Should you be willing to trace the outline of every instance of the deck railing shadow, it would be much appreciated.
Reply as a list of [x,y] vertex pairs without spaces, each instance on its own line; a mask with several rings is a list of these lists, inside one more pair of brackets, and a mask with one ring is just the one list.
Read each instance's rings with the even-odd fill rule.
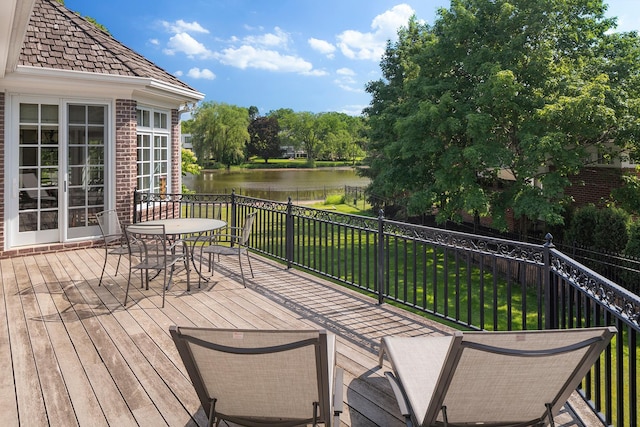
[[250,242],[251,249],[290,268],[299,268],[370,295],[380,304],[391,303],[471,330],[510,330],[572,328],[609,325],[617,327],[619,333],[582,382],[578,392],[606,425],[637,427],[639,423],[638,370],[638,333],[640,329],[640,297],[586,267],[555,248],[550,234],[543,246],[386,220],[381,212],[377,218],[344,214],[285,203],[228,194],[155,194],[134,192],[133,222],[170,217],[217,217],[236,227],[249,211],[257,214]]

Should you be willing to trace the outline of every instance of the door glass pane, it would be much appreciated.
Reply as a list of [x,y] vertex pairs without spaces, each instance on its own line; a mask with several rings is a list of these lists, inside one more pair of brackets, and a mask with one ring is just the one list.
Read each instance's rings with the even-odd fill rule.
[[22,103],[20,107],[20,134],[18,143],[19,156],[18,173],[19,179],[18,232],[36,232],[46,230],[54,230],[58,228],[59,191],[58,184],[59,146],[59,133],[58,120],[59,110],[57,105]]
[[73,126],[68,126],[68,140],[70,144],[83,144],[85,141],[85,133],[86,131],[85,127]]
[[48,210],[46,211],[41,211],[40,216],[41,229],[43,230],[58,229],[58,210]]
[[37,220],[38,216],[37,217],[37,212],[24,212],[19,214],[19,231],[22,232],[37,231],[37,224],[38,224]]
[[85,165],[85,146],[70,146],[68,150],[69,152],[69,158],[68,160],[70,165]]
[[86,119],[85,115],[86,108],[85,106],[77,105],[70,105],[68,110],[69,122],[71,124],[86,124]]
[[105,124],[105,108],[102,106],[88,106],[88,124]]
[[104,143],[104,127],[89,127],[88,130],[88,139],[89,144],[95,145],[98,144],[103,145]]
[[41,143],[48,145],[58,145],[59,140],[58,135],[58,127],[48,126],[41,126]]
[[85,173],[85,167],[69,167],[69,175],[68,177],[70,186],[82,186],[86,182]]
[[19,144],[38,144],[38,126],[22,125],[20,127],[20,134],[19,139],[20,137]]
[[20,119],[19,119],[21,123],[38,123],[38,104],[26,104],[22,103],[20,106]]
[[69,185],[68,194],[69,214],[68,218],[69,236],[77,236],[79,231],[71,230],[95,225],[95,219],[91,214],[104,209],[104,173],[105,151],[104,145],[107,138],[105,119],[107,110],[105,106],[93,105],[69,105],[69,117],[68,176]]
[[58,148],[41,148],[41,161],[40,166],[58,166],[58,155],[59,151]]
[[38,147],[22,147],[20,151],[19,166],[38,166]]
[[41,107],[42,123],[58,123],[58,105],[42,105]]

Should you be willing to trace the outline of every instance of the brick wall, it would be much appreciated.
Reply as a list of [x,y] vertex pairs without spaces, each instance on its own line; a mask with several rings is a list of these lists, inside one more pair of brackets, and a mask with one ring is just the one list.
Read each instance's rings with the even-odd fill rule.
[[180,113],[175,109],[171,111],[171,145],[172,149],[171,156],[171,180],[172,184],[170,192],[175,193],[181,193],[181,152],[180,129]]
[[137,124],[136,113],[137,101],[128,99],[117,99],[116,104],[115,118],[116,124],[116,157],[115,161],[116,165],[115,207],[120,217],[124,222],[128,223],[132,222],[132,216],[133,192],[136,187],[137,163],[137,141],[136,132]]
[[567,195],[572,196],[575,201],[575,206],[578,207],[592,203],[597,206],[604,206],[604,202],[609,198],[612,189],[616,188],[621,186],[623,182],[621,176],[630,170],[625,169],[598,167],[592,168],[584,168],[578,175],[570,177],[571,185],[565,189]]

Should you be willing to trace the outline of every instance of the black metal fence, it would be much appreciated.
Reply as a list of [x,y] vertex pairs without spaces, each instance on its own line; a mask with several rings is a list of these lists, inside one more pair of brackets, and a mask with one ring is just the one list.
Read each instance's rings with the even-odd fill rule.
[[250,212],[257,213],[250,245],[254,251],[279,260],[289,267],[295,266],[369,293],[381,303],[390,302],[469,329],[482,330],[514,330],[582,327],[612,325],[618,328],[617,336],[583,381],[579,391],[601,419],[609,425],[638,427],[638,333],[640,329],[640,298],[554,248],[551,235],[542,246],[391,221],[381,215],[377,218],[350,215],[279,202],[234,195],[135,194],[134,221],[164,217],[187,216],[219,217],[234,225]]

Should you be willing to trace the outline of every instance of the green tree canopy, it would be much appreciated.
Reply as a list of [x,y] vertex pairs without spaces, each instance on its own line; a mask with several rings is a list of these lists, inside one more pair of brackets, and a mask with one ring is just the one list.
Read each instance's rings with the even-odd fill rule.
[[367,90],[373,97],[366,111],[371,125],[370,168],[367,173],[372,179],[370,191],[391,200],[406,214],[419,214],[436,210],[438,220],[457,219],[460,212],[492,216],[497,227],[505,227],[505,213],[511,209],[517,219],[542,219],[551,224],[563,223],[562,213],[568,200],[563,190],[570,184],[567,177],[600,156],[615,155],[626,148],[638,133],[638,77],[640,68],[639,41],[637,35],[610,33],[616,21],[604,18],[605,6],[600,0],[452,0],[450,10],[440,9],[432,27],[411,19],[407,27],[400,30],[398,41],[389,45],[381,63],[383,79],[368,84]]
[[194,150],[200,161],[213,159],[227,166],[238,164],[245,160],[245,146],[249,138],[248,128],[249,122],[248,109],[223,103],[207,102],[198,107],[193,116],[193,122],[188,126],[191,131]]
[[267,164],[270,158],[280,157],[282,153],[279,136],[280,129],[277,118],[273,117],[268,117],[260,116],[253,119],[249,125],[248,130],[250,138],[248,145],[248,153],[263,158]]

